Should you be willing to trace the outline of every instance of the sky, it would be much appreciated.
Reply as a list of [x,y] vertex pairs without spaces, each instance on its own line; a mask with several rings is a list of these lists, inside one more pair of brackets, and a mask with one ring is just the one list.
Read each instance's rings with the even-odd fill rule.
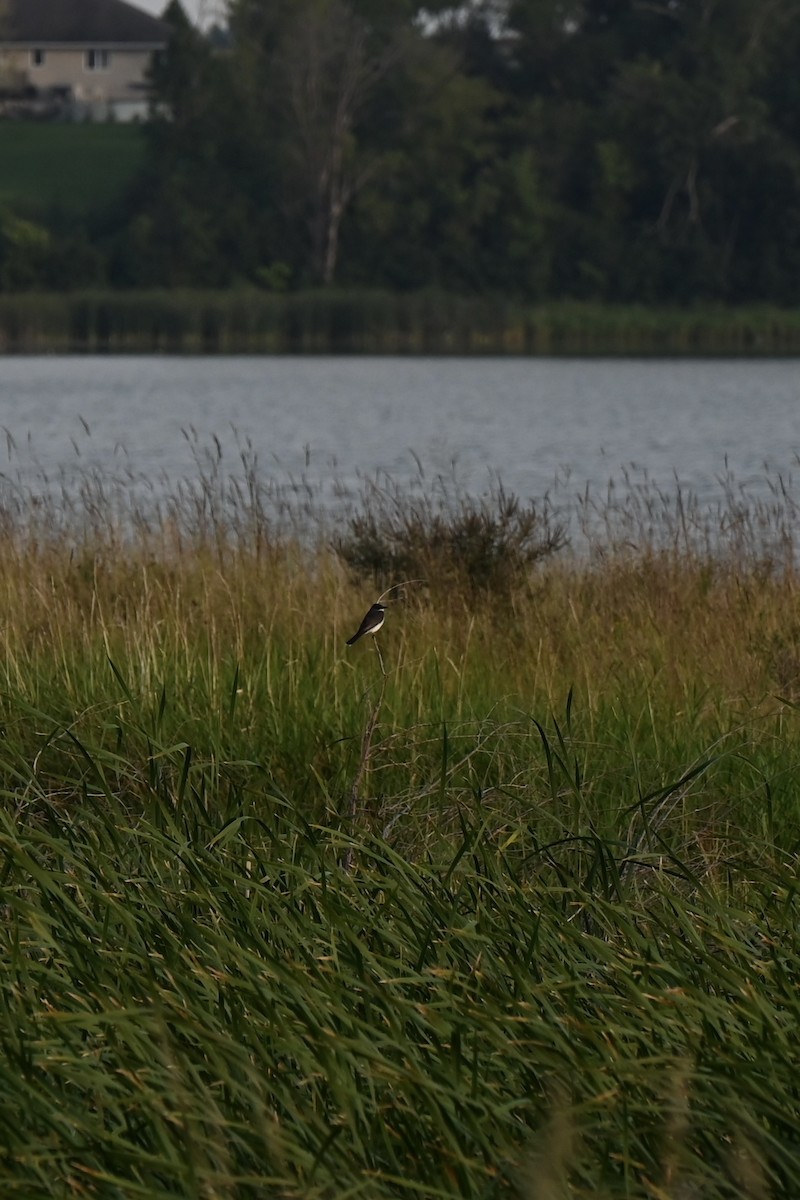
[[[212,16],[214,11],[222,7],[220,0],[182,0],[183,7],[192,20],[196,20],[201,13],[207,17]],[[156,16],[160,16],[167,4],[167,0],[127,0],[133,5]]]

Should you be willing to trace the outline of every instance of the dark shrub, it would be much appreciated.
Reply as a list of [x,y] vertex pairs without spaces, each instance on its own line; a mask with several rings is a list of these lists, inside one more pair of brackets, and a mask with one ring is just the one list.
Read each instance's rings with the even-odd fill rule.
[[567,545],[566,528],[556,520],[547,500],[540,503],[524,502],[498,485],[480,499],[440,490],[436,495],[415,496],[392,485],[386,487],[370,486],[364,491],[361,510],[349,518],[347,532],[334,540],[334,549],[355,574],[368,577],[379,587],[386,587],[404,580],[423,579],[431,592],[461,593],[473,601],[479,596],[508,597],[514,588],[524,582],[535,564]]

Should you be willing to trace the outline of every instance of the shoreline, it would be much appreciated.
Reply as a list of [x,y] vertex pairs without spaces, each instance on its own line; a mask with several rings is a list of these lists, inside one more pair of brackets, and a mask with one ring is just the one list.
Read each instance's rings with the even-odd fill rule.
[[564,301],[538,305],[522,305],[502,297],[470,297],[434,292],[400,294],[369,290],[310,291],[278,294],[245,288],[225,291],[102,291],[63,293],[23,293],[0,295],[0,354],[333,354],[544,357],[793,357],[800,354],[800,310],[770,306],[661,308]]

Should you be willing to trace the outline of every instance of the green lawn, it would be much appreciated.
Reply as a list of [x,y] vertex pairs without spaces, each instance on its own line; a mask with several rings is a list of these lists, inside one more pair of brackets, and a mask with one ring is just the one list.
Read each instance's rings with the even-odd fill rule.
[[84,216],[99,212],[116,203],[140,167],[144,154],[145,142],[142,128],[134,125],[0,122],[0,202],[31,215],[46,213],[56,208],[68,213]]

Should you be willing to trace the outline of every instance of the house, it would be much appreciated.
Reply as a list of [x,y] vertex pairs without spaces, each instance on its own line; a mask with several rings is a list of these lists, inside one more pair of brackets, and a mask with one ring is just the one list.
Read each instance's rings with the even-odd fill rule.
[[167,24],[123,0],[0,0],[0,111],[11,116],[52,116],[79,119],[130,121],[148,116],[147,70],[153,54],[165,48],[171,30]]

